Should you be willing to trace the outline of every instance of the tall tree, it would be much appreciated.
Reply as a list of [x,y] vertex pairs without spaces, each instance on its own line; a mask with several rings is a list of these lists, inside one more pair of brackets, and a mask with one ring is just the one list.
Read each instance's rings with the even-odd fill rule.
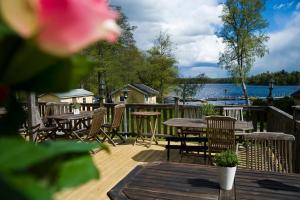
[[142,63],[144,58],[142,53],[138,49],[135,44],[135,41],[133,36],[133,32],[136,28],[135,26],[131,26],[128,21],[127,17],[123,14],[120,7],[116,7],[116,8],[120,14],[120,19],[119,17],[118,23],[122,30],[122,34],[119,39],[117,43],[111,44],[104,42],[99,42],[84,51],[84,54],[86,54],[95,62],[95,66],[93,71],[90,75],[88,79],[84,81],[85,87],[93,91],[97,94],[99,94],[101,89],[100,87],[103,82],[105,83],[105,88],[106,98],[109,102],[110,97],[110,93],[117,88],[122,86],[125,84],[134,82],[138,81],[137,73],[135,68]]
[[142,82],[149,85],[153,87],[159,91],[159,101],[163,103],[164,95],[168,93],[170,88],[174,83],[178,74],[177,68],[175,65],[176,61],[172,53],[173,47],[170,37],[166,32],[160,32],[154,42],[154,46],[148,50],[146,55],[147,59],[147,63],[144,69],[139,70],[139,77]]
[[267,21],[263,18],[261,14],[265,7],[265,0],[228,0],[224,3],[223,14],[221,17],[224,24],[221,30],[219,31],[218,36],[221,37],[226,45],[225,51],[219,56],[219,62],[221,66],[225,67],[238,82],[241,83],[243,93],[249,106],[249,101],[246,83],[246,78],[254,62],[256,57],[263,57],[268,51],[265,44],[267,42],[268,38],[263,31],[268,25]]

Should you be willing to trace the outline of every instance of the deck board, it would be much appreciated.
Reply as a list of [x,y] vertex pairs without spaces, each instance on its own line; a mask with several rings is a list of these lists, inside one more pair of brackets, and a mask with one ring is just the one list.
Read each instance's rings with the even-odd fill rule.
[[[108,199],[108,198],[106,193],[113,187],[122,179],[133,169],[139,164],[148,163],[167,160],[167,154],[164,145],[167,144],[163,141],[159,141],[159,145],[151,145],[150,149],[141,144],[136,144],[134,147],[132,144],[133,141],[128,141],[128,143],[114,147],[110,145],[111,154],[101,151],[93,155],[93,159],[96,165],[101,173],[101,178],[98,180],[93,180],[79,187],[65,190],[55,195],[55,200],[87,200],[85,199],[94,200],[104,200]],[[204,162],[202,158],[197,156],[185,156],[181,157],[178,152],[178,150],[171,150],[170,161],[174,162],[193,163],[202,163]]]

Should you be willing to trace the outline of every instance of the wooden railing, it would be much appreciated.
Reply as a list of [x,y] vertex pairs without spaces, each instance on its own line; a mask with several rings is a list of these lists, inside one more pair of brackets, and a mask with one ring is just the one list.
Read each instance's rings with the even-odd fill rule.
[[[202,106],[186,105],[178,105],[178,109],[174,104],[126,104],[126,116],[123,121],[121,129],[122,132],[133,134],[136,132],[135,120],[131,118],[131,113],[137,111],[156,111],[162,113],[158,119],[158,134],[168,134],[172,135],[175,134],[175,129],[170,127],[166,127],[163,122],[171,118],[179,117],[192,118],[199,118],[204,117],[202,110]],[[267,119],[267,107],[251,106],[245,106],[244,111],[245,119],[253,122],[254,127],[255,131],[265,131],[265,126]],[[107,111],[108,120],[111,120],[111,117],[113,117],[113,109],[116,104],[105,104]],[[218,113],[222,114],[222,108],[225,106],[216,106],[215,108]],[[144,129],[146,133],[149,128],[149,124],[144,124]],[[127,127],[127,130],[124,129]]]
[[[292,116],[286,113],[281,110],[271,106],[270,107],[264,106],[243,106],[244,120],[253,121],[254,131],[261,131],[282,132],[294,135],[296,139],[293,155],[294,155],[294,164],[296,172],[300,172],[300,119],[297,120]],[[130,113],[137,111],[154,111],[162,113],[158,118],[157,130],[159,135],[174,135],[176,130],[173,128],[163,125],[163,122],[171,118],[180,117],[195,118],[199,118],[203,117],[202,107],[193,105],[185,105],[165,104],[126,104],[126,116],[123,117],[122,123],[120,131],[128,135],[136,133],[137,129],[135,120]],[[106,104],[104,105],[107,109],[107,121],[111,121],[114,116],[113,112],[115,104]],[[92,111],[100,106],[97,104],[89,104],[81,104],[81,110],[86,111]],[[39,111],[43,117],[46,109],[46,103],[39,103]],[[145,122],[143,125],[144,132],[150,132],[150,124]],[[224,106],[216,106],[215,108],[218,113],[221,114]]]

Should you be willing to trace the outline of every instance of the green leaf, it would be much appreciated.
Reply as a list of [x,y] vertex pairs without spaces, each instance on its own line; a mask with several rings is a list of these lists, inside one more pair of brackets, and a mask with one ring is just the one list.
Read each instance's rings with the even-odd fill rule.
[[18,200],[26,199],[31,200],[51,200],[52,198],[52,194],[45,188],[38,183],[35,179],[28,175],[15,175],[7,174],[4,176],[0,176],[0,183],[3,187],[0,187],[1,198],[13,200],[13,199]]
[[15,54],[22,45],[23,44],[23,40],[18,36],[14,35],[8,35],[6,36],[0,37],[0,83],[3,82],[4,76],[4,75],[8,69],[8,66],[12,61]]
[[18,51],[12,59],[11,63],[8,67],[6,72],[3,78],[3,82],[10,85],[16,84],[31,78],[38,74],[38,73],[42,71],[49,66],[61,60],[61,59],[49,55],[45,53],[38,49],[38,47],[29,43],[25,43]]
[[6,154],[1,154],[0,159],[0,171],[15,170],[23,170],[31,166],[36,164],[63,154],[70,153],[87,153],[91,150],[100,146],[95,143],[79,143],[62,141],[56,142],[51,142],[48,144],[40,145],[36,145],[30,142],[26,142],[22,139],[12,138],[0,138],[0,151]]
[[7,112],[3,115],[0,118],[0,136],[9,135],[11,136],[16,135],[17,131],[21,126],[24,121],[25,121],[26,115],[22,106],[16,99],[14,96],[9,96],[3,104],[0,104],[0,107],[5,107]]
[[15,89],[20,89],[29,91],[33,91],[41,93],[50,92],[63,92],[69,90],[78,86],[78,82],[88,75],[92,67],[92,63],[83,57],[79,56],[75,56],[70,59],[61,60],[48,67],[30,79],[23,82],[14,86]]
[[91,156],[87,155],[72,159],[68,161],[63,164],[62,165],[60,169],[59,176],[57,183],[58,190],[65,187],[74,187],[86,182],[91,179],[95,179],[99,178],[99,173],[97,169],[93,164],[93,162]]
[[45,143],[40,145],[33,144],[17,138],[2,138],[0,141],[0,150],[5,153],[0,154],[0,191],[1,195],[7,197],[4,199],[51,199],[51,195],[57,191],[67,187],[77,186],[90,180],[99,178],[99,174],[98,170],[94,164],[89,152],[89,151],[100,146],[98,143],[79,143],[63,141]]

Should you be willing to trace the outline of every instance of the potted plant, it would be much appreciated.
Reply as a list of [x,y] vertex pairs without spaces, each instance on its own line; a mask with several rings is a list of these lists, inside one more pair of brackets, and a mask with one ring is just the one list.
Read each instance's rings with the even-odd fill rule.
[[215,155],[215,162],[218,167],[219,182],[221,189],[227,190],[231,190],[232,189],[235,176],[236,170],[238,163],[238,158],[236,153],[230,150],[228,150]]
[[73,113],[76,114],[80,114],[80,109],[81,105],[78,103],[74,103],[72,107],[73,107]]
[[208,103],[204,103],[202,106],[202,112],[203,116],[207,116],[216,115],[217,113],[215,109],[215,106],[212,104]]

